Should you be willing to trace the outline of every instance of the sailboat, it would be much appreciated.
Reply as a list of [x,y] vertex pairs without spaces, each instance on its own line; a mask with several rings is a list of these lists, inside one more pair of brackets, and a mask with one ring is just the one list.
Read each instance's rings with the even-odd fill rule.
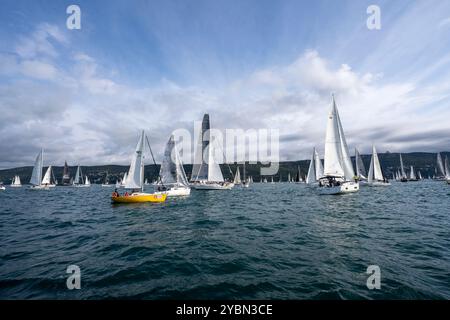
[[271,182],[269,183],[274,184],[274,180],[272,175],[271,180]]
[[121,182],[120,184],[120,188],[121,186],[122,188],[125,187],[128,175],[128,174],[129,173],[125,172]]
[[303,178],[301,174],[301,171],[300,166],[298,166],[297,171],[297,173],[295,179],[295,183],[302,183],[304,182]]
[[446,172],[444,163],[442,159],[441,153],[437,153],[437,165],[435,177],[436,180],[446,180]]
[[215,151],[218,146],[216,146],[216,140],[211,138],[209,114],[205,114],[202,121],[202,126],[199,134],[197,147],[195,151],[195,164],[194,162],[191,178],[191,187],[198,190],[228,190],[234,187],[234,184],[224,180],[222,172],[219,163],[214,157],[216,153]]
[[156,188],[157,191],[162,191],[166,193],[168,197],[177,196],[186,196],[190,195],[191,190],[177,149],[176,146],[173,135],[171,135],[165,149],[164,154],[164,158],[160,168],[159,179],[159,183]]
[[150,185],[150,182],[149,184],[147,177],[144,182],[144,185]]
[[246,171],[245,162],[244,160],[243,167],[243,174],[242,187],[247,188],[249,187],[252,180],[251,177],[246,178]]
[[100,186],[104,187],[109,187],[113,186],[109,183],[108,172],[106,172],[105,179],[104,183]]
[[368,185],[373,186],[389,186],[390,184],[387,180],[383,175],[380,163],[377,152],[375,146],[373,146],[372,149],[372,156],[367,179]]
[[362,184],[366,183],[367,179],[367,173],[361,156],[358,150],[355,147],[355,157],[356,171],[356,175],[360,183]]
[[418,181],[418,180],[415,174],[413,166],[411,164],[410,169],[410,176],[408,181]]
[[[114,193],[111,199],[113,203],[132,203],[153,202],[157,203],[166,201],[167,193],[144,193],[144,156],[146,136],[144,131],[142,131],[134,153],[131,162],[126,181],[125,188],[130,189],[134,189],[130,195],[126,194],[122,196],[118,194]],[[151,151],[149,142],[147,141],[150,151]]]
[[42,184],[43,159],[43,149],[41,149],[41,150],[37,156],[35,162],[30,180],[30,184],[32,184],[32,185],[29,190],[49,190],[49,186],[47,185]]
[[67,186],[71,184],[69,172],[69,168],[66,161],[65,161],[61,183],[63,186]]
[[241,180],[239,166],[237,166],[236,169],[236,171],[233,183],[234,183],[235,186],[240,185],[242,181]]
[[418,171],[418,180],[423,180],[423,178],[421,172],[422,171]]
[[83,187],[87,187],[90,185],[86,185],[85,182],[84,180],[83,182],[83,176],[82,171],[80,166],[78,164],[74,179],[72,183],[73,188],[74,187],[78,187],[78,188]]
[[49,166],[44,176],[41,184],[50,187],[54,187],[56,186],[56,182],[54,183],[51,182],[53,176],[53,181],[55,181],[54,176],[52,173],[52,166]]
[[88,177],[89,176],[85,176],[85,181],[84,185],[87,187],[90,187],[91,185],[91,183]]
[[449,183],[450,185],[450,167],[448,158],[446,155],[444,167],[445,175],[445,179],[448,185]]
[[319,183],[319,179],[323,177],[324,173],[322,163],[318,154],[318,153],[314,147],[311,160],[306,179],[306,184],[310,184],[309,185],[313,184],[314,185]]
[[408,181],[406,173],[404,167],[402,156],[403,155],[399,154],[400,162],[400,168],[401,166],[400,171],[401,169],[400,175],[401,173],[400,180],[402,182],[406,182]]
[[324,176],[319,180],[320,192],[322,194],[330,195],[347,193],[359,191],[359,182],[355,181],[355,175],[349,153],[343,129],[333,94],[332,99],[332,107],[328,117],[325,144],[324,171]]
[[21,187],[22,187],[21,181],[19,175],[15,175],[15,177],[14,177],[10,186],[11,187],[16,187],[14,188]]

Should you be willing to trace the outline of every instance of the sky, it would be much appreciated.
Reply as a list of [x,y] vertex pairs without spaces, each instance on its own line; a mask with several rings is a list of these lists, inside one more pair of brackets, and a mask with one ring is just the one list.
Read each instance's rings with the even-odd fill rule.
[[[161,159],[165,144],[173,130],[183,128],[193,132],[193,121],[200,121],[205,112],[209,112],[212,126],[219,129],[278,129],[280,134],[280,160],[308,159],[314,146],[323,154],[327,115],[331,105],[331,92],[335,95],[349,147],[368,153],[374,143],[379,152],[450,151],[450,1],[351,1],[251,0],[127,1],[44,1],[2,0],[0,14],[0,168],[32,165],[40,147],[45,149],[45,164],[62,165],[66,159],[70,165],[128,164],[141,130],[146,129],[157,159]],[[81,8],[81,30],[68,30],[66,8],[73,3]],[[381,29],[372,31],[367,28],[367,6],[377,4],[381,11]]]

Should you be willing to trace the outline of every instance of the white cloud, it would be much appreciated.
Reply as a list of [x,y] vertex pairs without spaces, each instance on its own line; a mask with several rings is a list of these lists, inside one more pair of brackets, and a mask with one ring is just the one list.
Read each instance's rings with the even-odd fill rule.
[[37,79],[54,80],[58,73],[57,69],[52,65],[41,61],[33,60],[24,60],[20,65],[20,70],[22,74],[28,77],[37,78]]

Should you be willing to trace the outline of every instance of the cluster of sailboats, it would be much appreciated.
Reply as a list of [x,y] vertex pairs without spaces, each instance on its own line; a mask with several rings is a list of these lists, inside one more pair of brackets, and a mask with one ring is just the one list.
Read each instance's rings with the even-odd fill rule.
[[[191,189],[202,190],[229,190],[237,186],[248,188],[253,181],[252,177],[246,175],[245,161],[242,166],[243,175],[241,179],[240,169],[238,165],[234,174],[228,164],[228,169],[235,180],[231,181],[225,181],[219,162],[215,157],[220,148],[216,140],[211,135],[209,114],[204,114],[195,152],[195,158],[190,181],[187,177],[173,135],[170,136],[166,145],[158,179],[154,184],[154,193],[144,193],[144,186],[149,185],[148,181],[144,179],[144,170],[145,150],[147,145],[153,162],[156,166],[149,140],[143,130],[141,134],[131,160],[129,170],[124,174],[123,179],[115,184],[110,184],[107,173],[102,187],[116,187],[111,200],[116,203],[145,202],[164,202],[167,197],[190,196]],[[353,166],[335,99],[333,94],[331,111],[328,113],[323,164],[315,147],[313,150],[310,163],[306,177],[302,176],[299,165],[294,178],[288,173],[287,182],[294,183],[304,183],[318,188],[320,194],[338,194],[358,192],[361,185],[376,186],[389,186],[390,182],[383,173],[376,148],[372,145],[372,153],[369,170],[366,170],[359,151],[355,148],[355,171]],[[35,161],[30,182],[32,190],[48,190],[56,186],[58,182],[53,173],[52,166],[49,166],[43,176],[44,151],[41,149]],[[88,176],[83,174],[82,169],[78,166],[74,178],[70,179],[66,162],[62,181],[64,185],[70,185],[77,188],[90,187],[91,183]],[[393,180],[405,182],[422,180],[421,171],[415,172],[412,165],[407,175],[400,153],[400,168],[393,175]],[[447,156],[444,161],[438,152],[436,173],[433,179],[444,180],[450,185],[450,168]],[[11,187],[22,187],[20,178],[17,174],[12,180]],[[122,195],[116,190],[120,188],[131,189],[130,193],[126,192]],[[266,176],[260,182],[269,183]],[[270,183],[275,183],[272,176]],[[0,190],[4,190],[4,186],[0,186]],[[279,182],[283,181],[280,174]]]

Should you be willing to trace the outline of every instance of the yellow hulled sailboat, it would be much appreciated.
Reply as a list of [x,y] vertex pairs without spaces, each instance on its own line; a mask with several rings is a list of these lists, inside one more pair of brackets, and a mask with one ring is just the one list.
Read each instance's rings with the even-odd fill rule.
[[125,183],[125,188],[134,190],[130,193],[132,194],[125,193],[125,195],[120,195],[115,191],[111,199],[113,203],[142,203],[147,202],[156,203],[160,203],[165,201],[167,197],[167,193],[144,193],[144,153],[146,137],[144,131],[142,131],[141,136],[136,147],[127,176]]

